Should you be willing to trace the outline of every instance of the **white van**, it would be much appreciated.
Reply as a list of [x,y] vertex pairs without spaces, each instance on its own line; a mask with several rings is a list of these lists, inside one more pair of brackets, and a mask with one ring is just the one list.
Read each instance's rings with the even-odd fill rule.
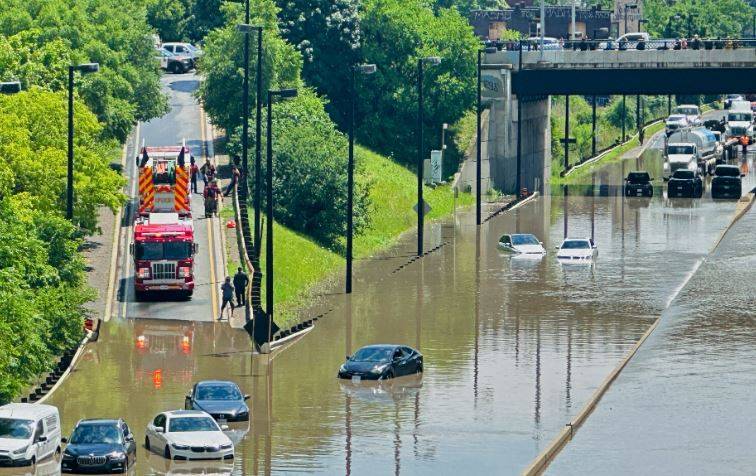
[[0,465],[32,465],[60,451],[61,443],[61,433],[59,412],[57,408],[49,405],[21,403],[13,403],[0,407]]

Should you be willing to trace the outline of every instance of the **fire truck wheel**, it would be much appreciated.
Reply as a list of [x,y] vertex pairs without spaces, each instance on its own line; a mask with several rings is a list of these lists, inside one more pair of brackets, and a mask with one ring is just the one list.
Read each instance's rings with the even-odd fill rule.
[[184,293],[184,297],[187,299],[191,299],[191,298],[193,295],[193,290],[189,291],[185,291]]
[[146,297],[146,292],[142,291],[136,291],[135,289],[135,300],[138,302],[144,301]]

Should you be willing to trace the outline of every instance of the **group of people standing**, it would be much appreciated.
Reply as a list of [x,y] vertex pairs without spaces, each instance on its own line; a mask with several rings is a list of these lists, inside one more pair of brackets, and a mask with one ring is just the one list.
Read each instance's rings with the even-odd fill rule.
[[[222,298],[222,302],[218,319],[219,322],[224,318],[223,313],[227,306],[229,307],[229,313],[228,318],[231,318],[236,307],[240,307],[246,305],[246,289],[249,283],[249,278],[240,266],[233,277],[233,281],[230,276],[225,277],[224,282],[221,287]],[[233,302],[235,297],[236,304]]]

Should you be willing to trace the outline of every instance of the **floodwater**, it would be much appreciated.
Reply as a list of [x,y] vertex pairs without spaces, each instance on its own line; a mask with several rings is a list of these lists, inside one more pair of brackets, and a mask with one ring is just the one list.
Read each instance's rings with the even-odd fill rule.
[[756,292],[756,250],[753,245],[756,228],[756,208],[752,208],[727,234],[720,245],[702,265],[664,314],[659,325],[607,393],[595,411],[549,469],[554,474],[754,474],[756,455],[753,445],[756,416],[753,391],[756,386]]
[[[624,199],[619,191],[623,166],[612,166],[596,176],[596,187],[570,187],[565,198],[561,189],[497,216],[477,229],[472,211],[460,212],[450,221],[428,225],[426,249],[437,248],[422,259],[412,261],[415,235],[409,233],[389,253],[361,261],[355,269],[355,293],[349,298],[334,287],[303,313],[307,317],[323,314],[310,334],[269,356],[252,355],[247,334],[224,323],[194,322],[207,319],[209,308],[153,305],[144,313],[119,315],[104,326],[98,343],[89,345],[83,360],[49,402],[60,408],[66,434],[80,418],[124,417],[142,443],[145,427],[159,411],[180,408],[193,381],[218,378],[235,380],[251,396],[252,422],[232,426],[236,449],[234,464],[169,462],[139,449],[136,474],[268,474],[282,472],[336,474],[515,474],[522,470],[577,412],[608,373],[664,309],[727,224],[735,203],[708,200],[669,202],[658,194],[652,199]],[[412,345],[425,355],[425,374],[420,378],[401,378],[386,385],[339,383],[335,374],[344,357],[363,345],[384,342]],[[594,265],[561,265],[553,252],[567,228],[569,236],[594,236],[600,251]],[[513,232],[535,233],[550,252],[541,259],[511,258],[496,248],[500,235]]]

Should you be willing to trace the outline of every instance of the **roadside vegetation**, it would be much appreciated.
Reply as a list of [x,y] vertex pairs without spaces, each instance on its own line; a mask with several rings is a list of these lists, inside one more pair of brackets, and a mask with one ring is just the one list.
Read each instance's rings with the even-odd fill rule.
[[[0,11],[0,81],[21,81],[23,92],[0,97],[0,405],[20,394],[36,377],[53,366],[54,358],[83,338],[84,304],[96,297],[86,284],[85,263],[80,251],[87,235],[98,232],[97,213],[102,206],[115,210],[123,203],[123,177],[109,166],[120,159],[120,146],[137,120],[146,120],[165,112],[168,104],[160,92],[159,75],[152,51],[151,33],[142,4],[107,0],[5,0]],[[100,62],[101,72],[77,79],[75,112],[74,221],[65,220],[67,149],[67,81],[69,64]]]

